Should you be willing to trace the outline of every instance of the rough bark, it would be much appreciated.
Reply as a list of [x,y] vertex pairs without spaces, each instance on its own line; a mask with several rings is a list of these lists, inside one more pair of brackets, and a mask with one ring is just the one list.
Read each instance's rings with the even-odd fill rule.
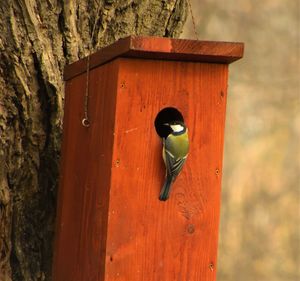
[[[0,151],[0,281],[12,280],[16,281],[51,280],[51,263],[54,228],[60,145],[62,126],[64,83],[62,77],[64,66],[85,56],[90,52],[111,43],[120,38],[132,34],[153,35],[175,37],[179,35],[185,22],[187,9],[185,0],[122,0],[118,1],[108,0],[76,0],[72,1],[54,0],[13,0],[0,2]],[[91,39],[92,28],[96,22],[94,35]]]

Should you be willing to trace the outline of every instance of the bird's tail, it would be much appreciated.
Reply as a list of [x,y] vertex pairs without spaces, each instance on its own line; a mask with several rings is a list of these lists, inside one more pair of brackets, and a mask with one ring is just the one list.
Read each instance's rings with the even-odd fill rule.
[[164,201],[166,201],[168,199],[171,185],[173,180],[173,177],[167,175],[165,182],[160,194],[159,199],[159,200]]

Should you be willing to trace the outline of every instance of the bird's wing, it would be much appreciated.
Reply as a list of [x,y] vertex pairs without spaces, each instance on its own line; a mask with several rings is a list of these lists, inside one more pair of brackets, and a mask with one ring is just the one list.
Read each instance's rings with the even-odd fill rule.
[[169,175],[175,178],[180,172],[186,159],[186,157],[176,159],[172,153],[166,149],[165,150],[165,154],[166,166],[168,175]]

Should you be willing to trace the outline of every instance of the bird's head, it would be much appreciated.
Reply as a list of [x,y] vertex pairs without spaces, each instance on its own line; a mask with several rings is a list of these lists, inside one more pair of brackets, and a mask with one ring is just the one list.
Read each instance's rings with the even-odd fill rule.
[[186,127],[184,123],[180,121],[170,121],[172,122],[165,123],[162,125],[169,127],[170,129],[170,133],[174,132],[177,133],[184,131]]

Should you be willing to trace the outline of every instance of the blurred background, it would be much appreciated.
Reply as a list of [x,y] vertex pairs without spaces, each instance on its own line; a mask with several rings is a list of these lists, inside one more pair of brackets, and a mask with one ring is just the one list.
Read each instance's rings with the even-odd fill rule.
[[[300,81],[300,0],[243,0],[239,1],[231,0],[224,1],[210,0],[191,0],[196,27],[200,40],[236,41],[245,42],[245,54],[243,59],[230,65],[230,76],[228,92],[226,126],[221,218],[218,260],[218,281],[300,281],[300,275]],[[190,14],[181,38],[195,38]]]

